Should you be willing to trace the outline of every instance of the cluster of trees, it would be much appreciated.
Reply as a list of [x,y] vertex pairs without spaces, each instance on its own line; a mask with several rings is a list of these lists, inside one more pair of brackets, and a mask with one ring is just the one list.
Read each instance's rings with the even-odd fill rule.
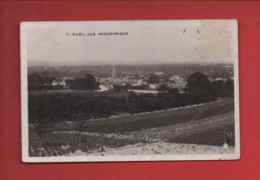
[[67,80],[66,83],[69,87],[70,89],[81,90],[94,90],[98,88],[99,87],[99,83],[97,82],[95,77],[94,76],[90,74],[85,74],[87,75],[83,78],[77,78],[73,80]]
[[[60,122],[60,121],[77,119],[77,116],[83,114],[86,119],[93,117],[105,117],[112,114],[113,105],[112,107],[110,102],[115,100],[106,96],[94,96],[90,94],[86,95],[78,93],[29,93],[28,103],[29,105],[29,119],[30,123],[36,123],[40,121]],[[119,101],[122,99],[115,99]]]
[[214,81],[211,83],[212,93],[214,97],[232,97],[233,99],[234,95],[234,81],[230,79],[226,80],[228,81],[218,80]]
[[150,83],[148,84],[159,83],[160,79],[160,76],[156,75],[157,74],[153,74],[148,78],[147,82]]
[[172,89],[165,93],[159,93],[158,95],[150,94],[137,94],[133,92],[130,92],[128,96],[128,104],[127,109],[126,107],[128,113],[153,112],[151,111],[162,110],[166,110],[169,108],[184,106],[190,104],[184,99],[188,99],[187,98],[185,94],[180,94],[177,89]]
[[38,74],[37,73],[33,73],[33,74],[28,75],[28,84],[31,85],[38,85],[51,84],[54,79],[55,81],[55,78],[53,77],[45,77],[41,76]]
[[212,83],[207,77],[207,76],[199,72],[194,72],[187,80],[187,91],[190,97],[195,103],[204,102],[210,101],[217,98],[226,97],[234,97],[234,84],[233,80],[229,79],[225,81],[221,80],[212,81]]
[[[36,73],[35,73],[28,75],[28,90],[54,90],[61,89],[64,87],[60,85],[52,86],[52,82],[57,78],[52,77],[48,77],[42,76]],[[70,89],[83,90],[94,90],[98,88],[99,84],[96,80],[96,78],[91,74],[86,74],[85,77],[81,78],[79,77],[75,79],[71,80],[70,79],[66,80],[66,84]]]
[[38,75],[40,74],[34,73],[29,75],[28,76],[28,88],[29,92],[31,90],[48,90],[61,89],[61,87],[60,86],[54,87],[51,86],[52,81],[56,79],[52,77],[45,77]]

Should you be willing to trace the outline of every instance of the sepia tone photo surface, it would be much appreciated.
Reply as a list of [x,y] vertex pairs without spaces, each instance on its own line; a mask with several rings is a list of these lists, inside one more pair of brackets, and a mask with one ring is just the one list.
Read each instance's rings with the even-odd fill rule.
[[148,21],[104,21],[60,22],[21,22],[21,84],[22,106],[22,158],[24,162],[82,162],[105,161],[160,161],[183,160],[232,160],[240,158],[238,67],[238,51],[237,20],[150,20]]

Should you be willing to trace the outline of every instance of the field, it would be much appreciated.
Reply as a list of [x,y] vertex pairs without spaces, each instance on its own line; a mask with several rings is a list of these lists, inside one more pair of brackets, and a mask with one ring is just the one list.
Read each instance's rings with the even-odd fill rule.
[[[199,152],[202,147],[208,149],[215,147],[218,149],[225,143],[225,133],[234,134],[234,104],[233,99],[221,99],[215,102],[187,107],[171,109],[149,113],[142,113],[134,115],[124,115],[111,118],[97,119],[93,119],[85,122],[83,128],[76,122],[67,122],[55,124],[49,132],[40,136],[35,133],[33,127],[31,127],[29,136],[30,156],[46,156],[69,155],[74,153],[93,154],[105,155],[112,151],[119,151],[126,148],[133,149],[142,147],[143,151],[137,151],[140,153],[146,153],[150,146],[154,144],[157,148],[156,153],[165,152],[165,148],[174,144],[185,144],[186,150],[183,148],[183,153]],[[229,145],[234,145],[234,135]],[[168,153],[176,153],[176,147],[174,151],[170,149]],[[188,147],[189,143],[194,145]],[[214,150],[209,152],[215,152]]]
[[[87,121],[85,127],[85,131],[89,132],[112,133],[123,133],[129,131],[134,131],[144,129],[146,129],[174,124],[183,123],[189,121],[194,121],[208,117],[216,116],[217,115],[227,113],[234,110],[234,106],[233,99],[223,99],[216,102],[181,108],[177,108],[159,111],[135,114],[133,115],[120,116],[115,118],[111,118],[95,119]],[[55,129],[58,130],[74,130],[78,126],[77,122],[67,124],[63,123],[56,124]]]

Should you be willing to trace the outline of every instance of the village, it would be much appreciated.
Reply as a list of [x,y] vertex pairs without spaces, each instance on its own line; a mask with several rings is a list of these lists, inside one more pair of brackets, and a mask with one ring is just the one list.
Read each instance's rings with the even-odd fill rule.
[[[125,73],[124,76],[120,75],[120,76],[117,75],[116,68],[114,65],[110,76],[106,77],[95,77],[95,79],[98,83],[98,88],[96,88],[95,92],[116,91],[120,91],[125,90],[130,92],[130,91],[138,93],[150,93],[155,94],[159,92],[159,90],[168,89],[177,89],[180,93],[184,93],[187,83],[187,77],[184,75],[178,75],[176,74],[170,77],[163,72],[145,73],[140,72],[137,74]],[[70,81],[74,80],[74,77],[67,76],[63,76],[54,79],[50,82],[45,83],[46,86],[50,85],[54,87],[59,87],[63,89],[70,89]],[[233,77],[223,78],[219,77],[215,78],[209,77],[207,78],[211,81],[225,81],[229,79],[233,80]]]

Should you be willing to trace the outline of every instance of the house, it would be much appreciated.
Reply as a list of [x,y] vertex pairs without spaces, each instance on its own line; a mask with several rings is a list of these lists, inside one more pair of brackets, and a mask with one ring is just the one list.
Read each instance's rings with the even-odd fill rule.
[[136,86],[140,86],[145,82],[141,79],[140,79],[138,80],[137,81],[137,82],[131,85]]
[[182,77],[178,75],[173,75],[175,76],[172,76],[169,80],[174,83],[174,88],[181,89],[185,88],[187,83],[186,80]]
[[65,80],[57,79],[52,81],[52,86],[66,86],[66,81]]
[[164,72],[156,72],[153,74],[155,74],[161,77],[164,75]]
[[101,92],[108,91],[113,89],[113,85],[111,84],[100,84],[99,86],[99,90],[97,90],[97,92]]
[[159,83],[154,83],[152,84],[153,83],[149,84],[150,89],[158,89],[159,87]]

